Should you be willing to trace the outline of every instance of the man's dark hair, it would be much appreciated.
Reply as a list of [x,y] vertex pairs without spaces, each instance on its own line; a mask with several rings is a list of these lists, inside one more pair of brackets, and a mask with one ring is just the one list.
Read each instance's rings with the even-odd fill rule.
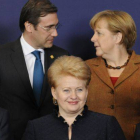
[[20,29],[23,33],[25,29],[24,23],[27,21],[32,24],[33,24],[36,29],[36,26],[39,22],[39,17],[43,17],[47,15],[48,14],[53,13],[57,13],[57,7],[48,0],[28,0],[28,1],[24,6],[21,11],[19,23]]

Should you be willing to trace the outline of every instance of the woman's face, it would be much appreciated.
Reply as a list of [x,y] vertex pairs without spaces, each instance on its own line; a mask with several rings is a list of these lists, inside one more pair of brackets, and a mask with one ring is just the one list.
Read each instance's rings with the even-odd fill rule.
[[88,92],[87,88],[86,87],[86,82],[85,80],[81,80],[76,78],[72,76],[62,76],[57,82],[57,87],[55,88],[51,88],[53,97],[58,100],[57,101],[59,106],[59,110],[60,114],[76,114],[81,112],[85,104],[87,98]]
[[107,56],[106,55],[110,54],[115,53],[115,52],[116,36],[118,35],[115,35],[111,32],[109,31],[107,27],[108,27],[108,24],[105,19],[103,19],[99,20],[96,24],[96,25],[94,29],[94,34],[92,38],[91,39],[92,42],[94,42],[94,44],[96,51],[96,55],[98,56],[102,56],[103,58]]

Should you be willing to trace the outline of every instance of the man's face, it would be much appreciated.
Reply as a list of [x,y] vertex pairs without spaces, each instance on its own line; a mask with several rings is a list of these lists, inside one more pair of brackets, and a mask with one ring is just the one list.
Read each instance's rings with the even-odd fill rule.
[[30,45],[36,49],[43,48],[48,48],[52,47],[54,38],[58,35],[56,28],[55,28],[58,23],[57,13],[56,15],[56,13],[52,13],[47,15],[43,17],[41,17],[39,18],[39,22],[37,26],[36,27],[35,29],[33,25],[32,26],[32,31],[30,35]]

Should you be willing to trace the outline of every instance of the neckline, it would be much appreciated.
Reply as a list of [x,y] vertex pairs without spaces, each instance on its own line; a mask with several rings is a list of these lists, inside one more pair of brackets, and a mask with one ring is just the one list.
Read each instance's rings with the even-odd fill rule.
[[[54,106],[53,114],[55,118],[56,118],[62,122],[64,123],[62,124],[67,124],[68,126],[69,128],[69,126],[66,121],[62,116],[58,116],[59,114],[59,110],[58,106]],[[72,124],[73,126],[75,124],[82,118],[86,115],[88,110],[88,106],[86,105],[85,105],[82,112],[78,115],[77,116]]]
[[105,63],[106,68],[117,70],[118,70],[125,67],[128,63],[130,59],[131,55],[128,55],[128,59],[126,61],[123,65],[114,67],[115,66],[108,65],[106,59],[103,59]]

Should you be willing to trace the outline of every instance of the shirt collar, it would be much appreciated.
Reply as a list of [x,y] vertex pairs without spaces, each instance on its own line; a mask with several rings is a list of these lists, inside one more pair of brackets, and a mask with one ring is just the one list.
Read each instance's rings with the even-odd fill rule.
[[42,49],[35,49],[30,45],[26,42],[23,36],[23,33],[20,39],[21,44],[23,52],[25,56],[32,53],[33,51],[38,50],[42,53],[44,53],[44,50]]

